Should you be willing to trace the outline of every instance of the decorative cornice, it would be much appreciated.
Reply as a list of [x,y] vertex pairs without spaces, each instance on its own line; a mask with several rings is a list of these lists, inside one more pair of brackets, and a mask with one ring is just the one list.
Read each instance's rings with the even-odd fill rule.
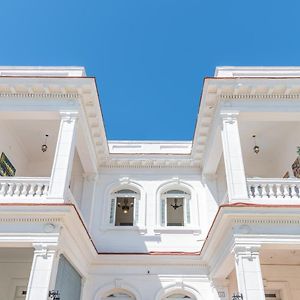
[[259,218],[253,219],[253,217],[250,218],[237,218],[233,219],[233,222],[236,224],[271,224],[290,225],[295,225],[293,224],[299,225],[300,223],[300,218],[283,218],[279,219],[273,218],[266,218],[268,217],[263,218]]
[[44,99],[51,99],[55,98],[62,99],[76,99],[80,97],[81,96],[77,93],[0,93],[0,98],[36,98],[37,100]]
[[98,167],[103,168],[200,168],[200,161],[193,159],[172,159],[174,160],[166,159],[154,159],[156,158],[149,159],[145,159],[141,160],[132,158],[131,160],[113,159],[107,158],[107,160],[102,160]]
[[300,94],[263,94],[257,93],[259,94],[221,94],[217,96],[218,98],[218,100],[254,100],[252,99],[259,100],[266,100],[264,99],[273,100],[280,100],[284,99],[295,100],[300,100]]
[[62,221],[62,218],[54,217],[40,217],[42,218],[36,217],[0,217],[0,223],[57,223]]

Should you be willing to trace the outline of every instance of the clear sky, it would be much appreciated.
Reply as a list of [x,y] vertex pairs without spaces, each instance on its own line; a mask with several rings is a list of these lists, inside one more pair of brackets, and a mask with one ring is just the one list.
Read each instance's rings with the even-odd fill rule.
[[108,139],[143,139],[192,140],[204,76],[213,76],[215,66],[222,65],[300,65],[300,1],[282,0],[133,0],[34,0],[0,0],[0,65],[84,65],[89,76],[96,76]]

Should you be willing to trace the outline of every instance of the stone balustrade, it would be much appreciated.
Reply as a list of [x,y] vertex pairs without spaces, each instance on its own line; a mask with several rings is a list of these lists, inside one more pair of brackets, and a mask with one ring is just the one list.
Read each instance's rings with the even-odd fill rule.
[[17,198],[27,199],[34,198],[42,198],[47,196],[49,187],[50,178],[28,177],[0,177],[0,203],[1,199],[10,198],[16,199]]
[[270,198],[283,199],[285,200],[290,199],[300,199],[300,179],[290,178],[283,179],[281,178],[246,178],[247,182],[248,194],[250,199],[266,199]]

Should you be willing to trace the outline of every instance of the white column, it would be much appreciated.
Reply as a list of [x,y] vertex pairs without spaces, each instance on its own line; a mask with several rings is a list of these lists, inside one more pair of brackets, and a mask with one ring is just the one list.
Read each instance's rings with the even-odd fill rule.
[[57,264],[59,257],[57,254],[57,250],[56,245],[42,244],[34,244],[34,253],[31,271],[29,281],[26,298],[26,300],[48,300],[49,290],[53,289],[54,285],[57,268]]
[[221,132],[224,158],[226,174],[229,202],[244,201],[248,199],[248,195],[242,153],[237,119],[238,113],[234,112],[229,113],[221,113],[222,121],[222,130]]
[[259,255],[259,246],[250,246],[235,246],[234,250],[235,256],[235,264],[236,274],[239,292],[243,294],[243,300],[265,300],[263,281],[261,271]]
[[60,201],[64,202],[68,194],[73,161],[76,141],[76,128],[78,117],[78,112],[61,112],[61,120],[56,149],[53,165],[50,185],[49,190],[48,198],[52,199],[55,201]]

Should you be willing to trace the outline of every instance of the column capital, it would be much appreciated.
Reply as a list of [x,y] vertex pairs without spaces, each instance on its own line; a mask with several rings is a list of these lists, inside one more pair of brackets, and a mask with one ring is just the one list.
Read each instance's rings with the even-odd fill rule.
[[83,173],[83,178],[89,182],[91,182],[95,181],[98,175],[98,173],[94,172],[86,172],[88,173]]
[[261,249],[261,245],[257,244],[245,245],[238,245],[240,244],[233,246],[233,251],[232,251],[235,255],[235,257],[244,256],[242,257],[248,258],[246,257],[251,258],[255,256],[259,255],[260,249]]
[[61,120],[67,121],[71,121],[76,120],[79,118],[79,112],[77,111],[60,111],[59,114],[60,114]]
[[228,123],[232,123],[232,122],[236,121],[239,115],[239,111],[221,111],[220,114],[221,120],[226,122]]
[[40,242],[42,243],[33,243],[32,245],[34,249],[34,253],[37,255],[39,255],[43,256],[47,258],[48,254],[53,253],[59,250],[60,249],[57,243],[46,243]]

